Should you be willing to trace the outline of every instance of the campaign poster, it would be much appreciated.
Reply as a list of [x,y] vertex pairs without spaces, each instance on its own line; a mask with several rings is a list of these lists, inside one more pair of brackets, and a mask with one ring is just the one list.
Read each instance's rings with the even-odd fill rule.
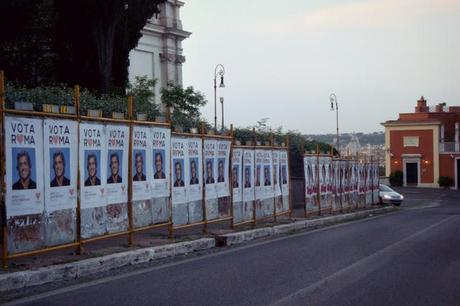
[[243,194],[243,201],[254,201],[255,197],[254,196],[254,187],[255,183],[254,174],[255,152],[254,150],[246,150],[246,148],[243,152],[243,169],[244,173],[243,178],[244,185]]
[[338,160],[332,158],[331,163],[331,184],[332,200],[333,210],[336,211],[340,209],[341,208],[340,204],[339,185],[340,184],[339,179],[339,164]]
[[242,180],[243,174],[242,176],[243,168],[243,149],[233,149],[232,154],[232,161],[231,165],[232,169],[232,184],[233,202],[241,202],[243,199],[243,189]]
[[342,207],[346,207],[348,205],[347,198],[347,192],[348,188],[347,181],[347,161],[343,160],[341,160],[340,163],[340,191],[342,202]]
[[255,198],[256,200],[260,200],[264,198],[263,191],[264,191],[262,181],[263,183],[264,155],[264,150],[255,150],[255,173],[254,180],[255,194]]
[[48,213],[59,210],[76,208],[77,204],[77,182],[78,160],[78,125],[76,121],[47,119],[43,121],[44,133],[44,173],[45,195],[45,208]]
[[132,175],[133,201],[147,200],[151,198],[151,194],[150,185],[152,169],[150,156],[151,152],[150,127],[133,126],[133,142],[132,146],[133,150],[132,155]]
[[80,123],[80,149],[79,153],[80,165],[80,183],[81,209],[90,208],[106,206],[106,176],[107,172],[106,168],[107,164],[106,157],[106,130],[104,125],[92,123]]
[[314,209],[317,205],[317,191],[318,193],[317,184],[317,156],[304,156],[304,171],[305,179],[306,205],[308,210]]
[[219,198],[224,197],[230,196],[229,183],[229,168],[230,154],[231,142],[224,140],[216,140],[216,154],[217,170],[217,174],[216,193]]
[[263,199],[273,198],[274,196],[273,181],[273,162],[272,151],[270,150],[263,150],[263,169],[262,167],[263,175],[263,189],[262,196],[263,194]]
[[128,199],[128,182],[129,142],[129,127],[120,125],[106,125],[107,166],[106,187],[107,192],[106,194],[107,204],[127,203]]
[[43,162],[43,137],[42,120],[37,119],[14,117],[7,116],[5,119],[5,125],[6,133],[5,137],[6,175],[6,210],[7,218],[14,216],[37,214],[43,213],[44,209]]
[[171,137],[171,133],[170,129],[157,127],[153,127],[151,130],[152,150],[153,166],[153,179],[151,182],[152,198],[170,197],[170,157]]
[[186,187],[188,184],[188,170],[185,163],[187,159],[188,143],[187,139],[178,137],[172,137],[171,141],[172,169],[172,204],[178,204],[187,203]]
[[372,175],[371,164],[372,163],[368,162],[366,164],[366,200],[367,204],[372,204],[372,199],[371,194],[372,192],[371,188],[372,188],[371,184],[372,180]]
[[217,144],[216,140],[208,139],[204,139],[204,161],[205,167],[204,172],[205,178],[204,176],[205,182],[205,196],[206,200],[214,199],[218,198],[216,187],[216,181],[217,167],[216,163],[217,157],[216,159],[217,153]]
[[281,188],[283,196],[289,195],[289,172],[288,155],[288,151],[286,150],[281,150],[280,153],[279,165],[280,169],[280,176]]
[[202,192],[202,140],[199,138],[187,138],[187,163],[186,167],[188,170],[189,175],[188,179],[187,192],[187,201],[189,202],[198,201],[202,200],[203,195]]
[[280,167],[280,153],[282,153],[278,150],[273,150],[272,153],[272,166],[273,164],[272,171],[273,185],[274,191],[274,195],[277,197],[282,195],[280,177],[281,179],[280,172],[281,174]]

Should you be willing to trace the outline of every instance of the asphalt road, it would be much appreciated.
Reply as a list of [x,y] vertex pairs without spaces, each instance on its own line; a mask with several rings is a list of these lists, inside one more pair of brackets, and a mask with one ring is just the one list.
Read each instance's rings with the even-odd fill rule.
[[186,260],[74,286],[18,301],[19,305],[460,305],[460,192],[448,191],[405,190],[408,200],[403,204],[405,208],[395,213],[309,232],[256,243]]

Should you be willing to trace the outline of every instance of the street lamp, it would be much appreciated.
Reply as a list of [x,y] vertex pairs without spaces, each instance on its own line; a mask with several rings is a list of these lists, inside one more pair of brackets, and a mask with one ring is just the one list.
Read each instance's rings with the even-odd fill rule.
[[225,69],[223,65],[222,64],[218,64],[215,68],[214,75],[214,123],[216,133],[217,131],[217,77],[220,76],[220,81],[219,88],[223,88],[225,87],[224,80]]
[[225,131],[224,130],[224,97],[220,97],[221,108],[222,112],[222,121],[221,132]]
[[331,111],[334,111],[334,103],[335,101],[336,119],[337,132],[336,139],[336,145],[339,156],[340,156],[340,150],[339,133],[338,108],[338,102],[337,97],[334,92],[333,94],[330,94],[329,98],[331,105]]

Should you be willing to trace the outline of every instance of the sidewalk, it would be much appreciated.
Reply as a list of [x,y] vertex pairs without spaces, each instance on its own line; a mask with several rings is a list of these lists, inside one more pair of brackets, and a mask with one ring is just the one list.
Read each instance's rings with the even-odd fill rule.
[[158,229],[147,232],[135,233],[133,246],[127,247],[127,237],[120,237],[97,241],[84,246],[84,254],[76,255],[74,249],[61,250],[40,255],[16,259],[11,261],[9,271],[0,271],[0,292],[4,292],[28,287],[37,286],[53,282],[73,280],[129,266],[133,266],[164,258],[173,257],[213,249],[217,247],[234,245],[265,237],[287,234],[368,217],[374,215],[394,211],[399,209],[392,206],[356,210],[350,213],[303,218],[303,209],[295,209],[292,221],[286,217],[278,218],[277,223],[269,222],[259,223],[255,226],[251,225],[239,226],[232,232],[228,222],[213,224],[209,226],[209,235],[201,235],[202,227],[198,226],[177,232],[175,239],[167,239],[167,229]]

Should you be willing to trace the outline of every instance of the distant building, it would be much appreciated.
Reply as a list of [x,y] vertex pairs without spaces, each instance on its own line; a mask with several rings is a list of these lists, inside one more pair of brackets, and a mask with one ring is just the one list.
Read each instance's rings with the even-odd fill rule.
[[129,58],[130,62],[129,69],[129,79],[132,83],[136,76],[146,76],[150,79],[157,79],[157,84],[155,90],[155,102],[160,104],[161,100],[160,91],[162,87],[166,87],[167,83],[182,84],[182,65],[185,61],[182,48],[182,41],[190,36],[192,33],[183,30],[180,18],[180,9],[184,4],[184,2],[175,0],[169,0],[159,5],[160,13],[148,20],[142,31],[142,35],[136,48],[131,51]]
[[433,107],[427,106],[427,101],[422,97],[417,102],[414,113],[400,113],[398,119],[387,121],[381,124],[385,127],[385,157],[386,175],[400,169],[403,173],[405,187],[411,185],[423,187],[438,187],[438,180],[440,176],[446,176],[452,178],[455,182],[455,188],[460,189],[460,148],[459,143],[460,106],[447,107],[444,102]]

